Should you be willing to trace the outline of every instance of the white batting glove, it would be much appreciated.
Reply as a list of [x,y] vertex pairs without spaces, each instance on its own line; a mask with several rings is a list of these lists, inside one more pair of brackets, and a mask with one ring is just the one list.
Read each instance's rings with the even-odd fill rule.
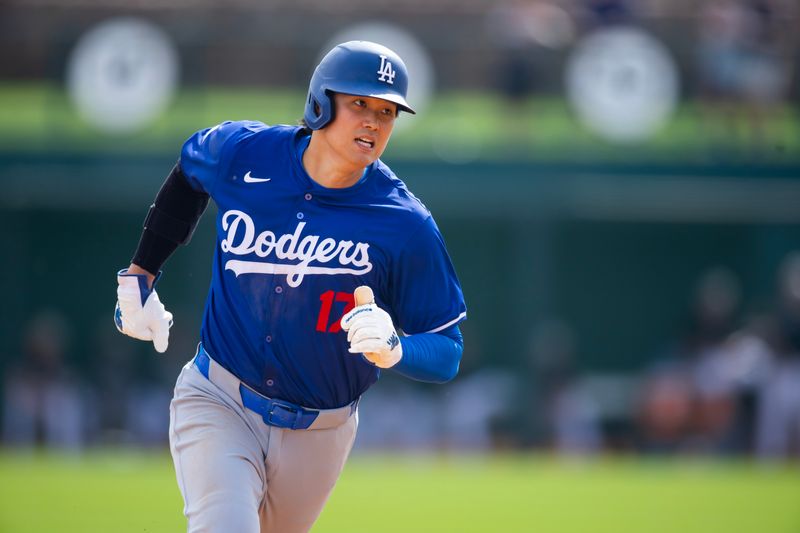
[[115,310],[114,318],[117,329],[122,333],[136,339],[147,341],[152,341],[156,351],[163,353],[167,350],[168,344],[169,330],[173,323],[173,315],[165,309],[154,289],[158,276],[153,283],[153,288],[148,287],[146,275],[140,274],[128,274],[127,269],[123,269],[117,274],[118,286],[117,293],[118,299]]
[[349,353],[362,353],[366,359],[379,368],[389,368],[397,364],[402,359],[402,346],[391,319],[388,313],[373,303],[357,306],[346,314],[341,321],[342,330],[349,332],[347,338],[350,344]]

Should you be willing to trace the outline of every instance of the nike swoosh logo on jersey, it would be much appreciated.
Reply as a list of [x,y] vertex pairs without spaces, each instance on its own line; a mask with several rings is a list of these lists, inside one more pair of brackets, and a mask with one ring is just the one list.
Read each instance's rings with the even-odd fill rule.
[[244,182],[247,183],[258,183],[267,182],[271,181],[271,178],[259,178],[251,177],[251,172],[249,171],[245,174],[244,178]]

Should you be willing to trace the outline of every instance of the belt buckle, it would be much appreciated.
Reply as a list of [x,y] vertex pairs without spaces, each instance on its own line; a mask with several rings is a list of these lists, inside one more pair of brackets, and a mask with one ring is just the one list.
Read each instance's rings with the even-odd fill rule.
[[283,428],[296,429],[298,423],[301,415],[301,409],[294,405],[282,402],[276,400],[272,400],[267,414],[263,417],[266,424]]

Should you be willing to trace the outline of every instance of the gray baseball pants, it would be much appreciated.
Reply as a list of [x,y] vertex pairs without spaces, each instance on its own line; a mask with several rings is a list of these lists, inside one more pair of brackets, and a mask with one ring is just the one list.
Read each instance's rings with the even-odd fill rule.
[[261,416],[243,406],[239,390],[239,380],[212,360],[208,380],[190,360],[179,375],[170,409],[170,446],[180,490],[184,500],[189,533],[235,532],[240,533],[287,533],[308,531],[319,516],[343,468],[354,442],[358,423],[357,411],[346,408],[324,411],[307,430],[284,429],[265,424]]

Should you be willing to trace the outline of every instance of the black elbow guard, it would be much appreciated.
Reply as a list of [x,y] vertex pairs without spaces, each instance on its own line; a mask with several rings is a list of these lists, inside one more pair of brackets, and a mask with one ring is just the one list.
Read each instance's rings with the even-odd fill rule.
[[144,228],[174,243],[183,245],[189,242],[203,213],[207,207],[209,200],[208,194],[194,190],[178,165],[175,166],[162,186],[144,221]]

